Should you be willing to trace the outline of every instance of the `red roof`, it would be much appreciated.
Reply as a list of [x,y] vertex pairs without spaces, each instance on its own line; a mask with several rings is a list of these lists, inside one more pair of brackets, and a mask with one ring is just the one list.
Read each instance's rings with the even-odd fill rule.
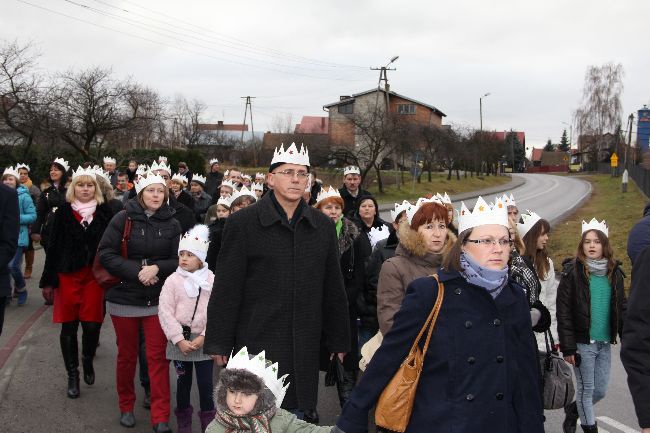
[[497,131],[493,132],[494,135],[497,139],[505,141],[506,137],[508,133],[513,132],[515,133],[517,138],[521,144],[525,145],[525,132],[521,131]]
[[541,161],[542,156],[543,152],[543,149],[541,149],[533,148],[532,150],[531,161]]
[[296,125],[295,129],[295,133],[312,134],[328,134],[329,117],[309,116],[303,116],[300,123]]

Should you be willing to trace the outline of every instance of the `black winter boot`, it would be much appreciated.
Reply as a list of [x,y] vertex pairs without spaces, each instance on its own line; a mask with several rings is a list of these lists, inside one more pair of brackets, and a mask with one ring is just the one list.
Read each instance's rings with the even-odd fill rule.
[[598,433],[598,428],[596,423],[593,425],[581,425],[582,429],[585,433]]
[[76,335],[61,335],[60,340],[61,348],[66,369],[68,376],[67,394],[68,398],[78,398],[80,394],[79,387],[79,373],[78,368],[79,364],[78,355],[78,344]]
[[356,383],[356,371],[344,370],[343,381],[341,382],[337,382],[337,387],[338,395],[341,407],[346,403],[349,398],[352,391]]
[[100,336],[100,328],[101,324],[90,322],[82,322],[82,327],[83,331],[82,338],[82,357],[83,377],[85,384],[92,385],[95,381],[95,373],[93,363]]
[[564,407],[565,414],[565,418],[562,425],[564,433],[576,433],[577,421],[579,418],[576,402],[573,402],[568,405]]

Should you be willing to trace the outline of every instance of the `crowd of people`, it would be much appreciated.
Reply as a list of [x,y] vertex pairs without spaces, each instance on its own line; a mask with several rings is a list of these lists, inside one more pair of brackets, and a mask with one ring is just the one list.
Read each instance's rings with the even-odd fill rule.
[[[210,159],[206,174],[192,173],[182,161],[174,172],[163,156],[147,165],[132,161],[120,172],[115,157],[103,157],[103,167],[86,164],[73,170],[63,158],[54,159],[40,188],[30,179],[30,166],[19,163],[4,170],[0,192],[0,334],[6,306],[28,302],[26,279],[32,278],[35,241],[44,248],[45,262],[39,285],[46,304],[52,305],[52,322],[61,324],[60,347],[67,379],[66,395],[73,399],[82,396],[81,378],[88,387],[95,382],[94,360],[105,315],[109,313],[117,340],[116,381],[120,425],[134,428],[136,365],[154,432],[170,432],[171,401],[169,368],[172,364],[177,383],[174,407],[178,433],[191,433],[194,410],[189,398],[195,376],[199,395],[198,419],[203,432],[327,431],[353,433],[367,431],[369,415],[405,359],[437,302],[441,303],[436,325],[427,344],[406,431],[544,432],[544,359],[547,351],[560,352],[575,373],[577,398],[565,401],[564,432],[574,433],[579,423],[584,432],[598,432],[594,405],[607,394],[612,347],[622,335],[622,355],[643,433],[649,432],[650,357],[645,258],[650,241],[650,211],[630,234],[629,255],[634,267],[630,300],[626,299],[621,263],[610,245],[608,223],[593,218],[575,235],[576,255],[563,261],[559,279],[547,248],[552,226],[533,210],[520,214],[514,195],[507,193],[490,203],[479,197],[472,211],[463,203],[456,212],[448,194],[431,194],[414,202],[395,203],[388,222],[381,218],[376,198],[362,187],[359,167],[345,166],[341,189],[321,183],[310,164],[307,149],[293,144],[275,150],[267,173],[246,174],[234,166],[222,173],[218,159]],[[333,374],[342,411],[336,426],[318,427],[317,400],[320,370]],[[214,366],[222,369],[213,387]],[[81,376],[78,336],[81,325]]]

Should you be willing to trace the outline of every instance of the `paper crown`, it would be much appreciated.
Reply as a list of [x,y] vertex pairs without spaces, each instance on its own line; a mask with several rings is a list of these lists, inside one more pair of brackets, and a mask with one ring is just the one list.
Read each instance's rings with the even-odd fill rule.
[[170,177],[172,173],[172,172],[171,168],[165,162],[166,160],[165,158],[165,161],[161,161],[160,163],[153,161],[153,162],[149,168],[150,171],[154,172],[161,171],[166,171]]
[[3,177],[6,175],[11,175],[15,177],[17,181],[18,182],[20,178],[17,169],[12,166],[5,168],[5,169],[3,173]]
[[397,218],[401,213],[405,211],[410,207],[413,205],[405,199],[401,204],[397,203],[394,204],[394,210],[390,210],[391,220],[393,222],[395,222]]
[[172,182],[173,181],[175,180],[180,182],[184,185],[187,185],[188,181],[187,177],[178,173],[175,173],[171,178]]
[[278,374],[279,368],[277,362],[267,366],[267,361],[264,350],[257,355],[250,357],[246,347],[244,345],[237,354],[231,357],[225,369],[238,369],[245,370],[259,377],[263,381],[265,386],[272,392],[276,399],[276,407],[280,407],[289,386],[289,382],[285,382],[288,374],[278,378]]
[[163,186],[167,185],[166,181],[159,174],[155,174],[151,171],[147,171],[143,176],[138,179],[135,183],[136,194],[138,194],[145,188],[153,184],[162,184]]
[[162,156],[162,155],[158,157],[158,162],[165,162],[165,164],[168,160],[169,159],[165,156]]
[[257,172],[255,175],[255,179],[260,179],[260,178],[264,180],[265,178],[266,180],[266,177],[264,173]]
[[360,170],[358,166],[350,165],[352,166],[348,166],[344,167],[343,172],[344,176],[351,174],[355,174],[360,175]]
[[321,190],[317,196],[317,204],[324,200],[328,198],[335,197],[337,197],[341,198],[339,191],[330,185],[328,189],[322,188]]
[[102,169],[102,168],[97,165],[93,166],[93,168],[95,172],[96,176],[97,177],[102,177],[106,182],[110,184],[111,182],[109,174]]
[[30,168],[29,165],[22,163],[17,163],[15,167],[16,171],[17,171],[22,168],[22,169],[26,169],[29,173],[30,172]]
[[368,237],[372,248],[380,241],[389,237],[389,230],[387,226],[382,225],[382,226],[378,228],[373,226],[368,233]]
[[198,174],[194,174],[192,178],[191,182],[196,182],[202,184],[204,187],[206,182],[206,177]]
[[581,235],[590,230],[596,230],[601,231],[604,235],[608,237],[608,227],[605,220],[598,222],[594,217],[587,224],[583,219],[582,224],[582,230]]
[[442,204],[452,204],[452,202],[449,195],[445,191],[444,195],[442,195],[438,193],[436,193],[436,196]]
[[414,216],[421,207],[423,205],[429,203],[436,203],[442,205],[442,201],[436,196],[432,196],[434,197],[428,198],[422,197],[418,199],[415,205],[411,205],[406,209],[406,213],[407,219],[410,225]]
[[468,229],[482,225],[495,224],[509,227],[506,207],[499,197],[493,205],[488,205],[483,198],[479,196],[473,210],[471,213],[464,203],[461,203],[461,209],[458,215],[459,225],[458,232],[461,233]]
[[228,175],[229,177],[230,170],[226,170],[224,173],[223,177],[224,176],[225,179]]
[[144,175],[148,170],[149,169],[147,165],[145,164],[139,164],[136,170],[136,175]]
[[299,152],[295,143],[292,143],[285,152],[283,144],[281,144],[280,148],[275,148],[273,158],[271,162],[271,166],[277,163],[286,163],[299,165],[310,166],[308,151],[306,147],[302,144]]
[[209,160],[209,164],[211,167],[214,163],[215,164],[219,163],[219,160],[216,158],[214,158]]
[[229,195],[225,197],[220,197],[217,202],[217,205],[222,205],[230,209],[232,203],[232,199],[230,195]]
[[246,196],[252,197],[256,202],[257,198],[256,194],[250,190],[245,186],[241,186],[243,187],[238,191],[236,191],[232,194],[231,198],[231,202],[233,202],[237,199],[241,197]]
[[245,179],[252,180],[252,176],[247,174],[242,174],[242,178]]
[[538,214],[529,210],[526,210],[526,213],[522,213],[520,217],[522,222],[517,223],[517,230],[521,238],[523,238],[541,218]]
[[63,167],[65,172],[68,172],[70,168],[69,165],[68,161],[66,161],[62,158],[55,158],[53,161],[53,163],[57,164]]
[[210,241],[209,240],[209,228],[203,224],[197,224],[182,236],[179,242],[178,253],[184,250],[190,252],[199,258],[201,262],[205,262]]
[[78,177],[84,175],[90,176],[91,177],[96,180],[96,172],[95,168],[92,167],[84,168],[80,166],[79,165],[76,171],[73,170],[71,179],[73,180]]
[[103,163],[109,163],[116,164],[117,162],[115,158],[109,156],[105,156],[104,158],[103,156]]
[[225,180],[223,180],[219,186],[219,187],[226,186],[231,188],[234,190],[236,190],[237,186],[235,182],[227,179]]
[[262,191],[262,193],[264,189],[264,185],[261,183],[253,182],[251,186],[251,191]]
[[506,206],[515,206],[516,208],[516,202],[514,197],[511,193],[509,196],[506,194],[504,194],[501,198],[501,199]]

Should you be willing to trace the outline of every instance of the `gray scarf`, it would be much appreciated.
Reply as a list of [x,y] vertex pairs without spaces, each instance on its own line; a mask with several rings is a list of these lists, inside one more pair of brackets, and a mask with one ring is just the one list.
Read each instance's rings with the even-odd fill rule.
[[591,275],[602,276],[606,276],[608,271],[608,259],[604,258],[600,259],[594,259],[586,258],[586,264]]
[[460,264],[462,269],[461,274],[469,283],[482,287],[495,299],[501,292],[508,280],[508,266],[500,270],[494,270],[482,267],[476,262],[470,254],[462,252],[460,258]]

